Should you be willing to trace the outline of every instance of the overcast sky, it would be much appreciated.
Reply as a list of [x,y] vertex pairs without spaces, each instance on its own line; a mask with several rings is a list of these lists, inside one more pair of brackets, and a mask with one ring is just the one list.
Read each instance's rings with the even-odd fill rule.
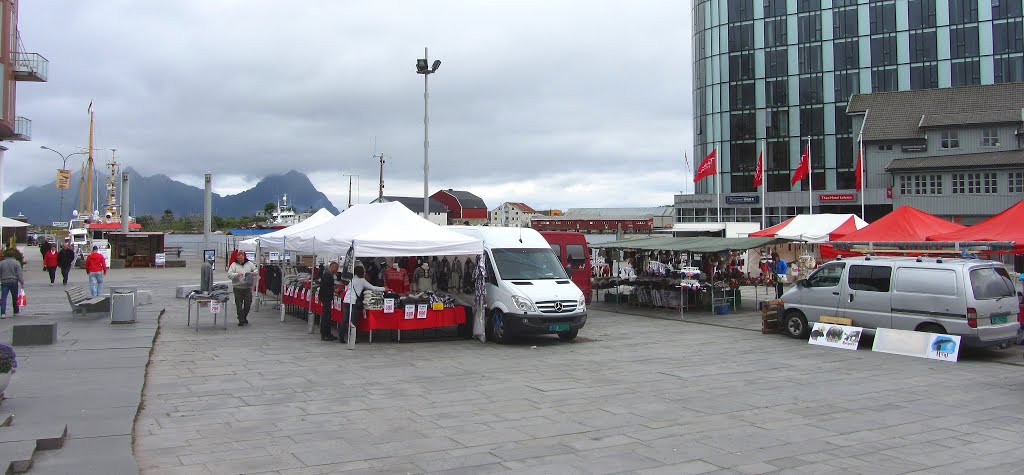
[[[190,0],[175,2],[128,0],[21,0],[19,26],[27,51],[40,53],[50,60],[49,83],[18,83],[17,114],[33,120],[32,142],[10,144],[5,161],[5,193],[52,181],[61,160],[41,144],[69,152],[88,143],[88,103],[95,100],[97,148],[117,148],[118,160],[145,175],[162,174],[199,187],[205,170],[214,173],[214,191],[231,195],[253,186],[262,176],[296,170],[305,173],[339,208],[347,204],[348,174],[358,174],[359,202],[367,202],[377,195],[378,162],[373,153],[385,153],[385,195],[423,196],[423,76],[415,74],[415,61],[428,45],[431,58],[443,63],[430,78],[430,193],[443,188],[465,189],[482,197],[492,209],[503,201],[520,201],[539,209],[670,205],[674,194],[693,185],[682,152],[692,146],[691,79],[689,2],[667,0],[339,1]],[[78,169],[80,157],[73,157],[68,168]]]

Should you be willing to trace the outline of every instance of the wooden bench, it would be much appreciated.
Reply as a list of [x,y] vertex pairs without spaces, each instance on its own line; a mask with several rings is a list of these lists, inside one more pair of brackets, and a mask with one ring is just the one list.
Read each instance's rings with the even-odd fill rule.
[[171,254],[175,254],[177,258],[180,258],[183,248],[180,246],[165,246],[163,250],[167,257],[170,257]]
[[[66,290],[67,297],[73,313],[80,313],[84,314],[90,311],[98,312],[99,311],[109,311],[109,302],[107,296],[94,297],[88,294],[82,286],[77,286]],[[106,303],[108,304],[105,306],[101,304]]]

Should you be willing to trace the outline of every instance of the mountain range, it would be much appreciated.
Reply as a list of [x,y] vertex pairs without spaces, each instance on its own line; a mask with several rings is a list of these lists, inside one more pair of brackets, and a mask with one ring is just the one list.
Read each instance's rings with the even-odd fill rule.
[[[289,205],[299,212],[324,208],[335,214],[339,212],[325,195],[314,186],[305,174],[293,170],[281,175],[271,175],[260,180],[254,187],[237,194],[224,196],[212,193],[212,211],[214,215],[224,217],[251,216],[263,211],[265,204],[269,202],[276,203],[286,193]],[[162,174],[144,177],[128,166],[130,200],[131,216],[153,215],[158,218],[169,208],[176,217],[203,213],[203,189],[176,181]],[[79,175],[72,175],[70,189],[64,191],[63,208],[65,216],[59,218],[60,194],[55,181],[42,185],[30,187],[12,194],[4,202],[4,213],[8,216],[25,215],[31,224],[48,225],[55,221],[68,221],[71,211],[78,206]],[[103,192],[107,177],[97,174],[92,186]]]

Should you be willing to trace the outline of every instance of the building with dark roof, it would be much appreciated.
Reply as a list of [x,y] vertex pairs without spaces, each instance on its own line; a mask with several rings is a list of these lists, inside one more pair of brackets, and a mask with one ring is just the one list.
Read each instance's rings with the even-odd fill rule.
[[442,203],[448,211],[448,224],[459,224],[482,225],[488,223],[488,208],[484,201],[479,197],[467,191],[449,189],[436,192],[431,197]]
[[[1024,3],[1020,0],[692,0],[692,11],[693,91],[693,147],[689,156],[694,169],[711,150],[716,150],[721,179],[722,221],[761,221],[761,190],[753,185],[758,155],[764,150],[764,198],[768,225],[809,210],[808,185],[812,183],[814,212],[860,212],[854,177],[858,131],[845,111],[850,95],[1024,82]],[[694,193],[677,195],[676,206],[680,222],[717,221],[715,180],[711,178],[697,182]],[[791,187],[791,178],[810,137],[812,176]],[[870,221],[886,208],[881,206],[866,211]],[[1000,106],[977,111],[1000,111]]]
[[1019,201],[1024,194],[1024,82],[1004,84],[856,95],[852,96],[847,109],[857,130],[863,123],[864,163],[866,186],[865,198],[868,205],[885,207],[907,205],[964,224],[972,224],[998,213]]
[[[384,196],[370,202],[373,203],[399,202],[415,213],[423,215],[423,197]],[[433,198],[429,198],[429,215],[428,220],[440,225],[446,225],[448,216],[447,210],[441,202]]]
[[524,203],[520,202],[506,202],[494,209],[489,211],[489,218],[490,224],[494,226],[515,227],[530,227],[530,219],[534,216],[540,216],[540,213]]

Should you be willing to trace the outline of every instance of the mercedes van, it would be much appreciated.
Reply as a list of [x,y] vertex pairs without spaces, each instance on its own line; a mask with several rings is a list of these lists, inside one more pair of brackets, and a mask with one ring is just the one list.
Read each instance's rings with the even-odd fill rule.
[[855,326],[862,327],[871,335],[877,327],[959,335],[964,347],[997,347],[1015,343],[1019,324],[1015,317],[1018,310],[1015,287],[1002,263],[987,260],[869,256],[834,261],[824,264],[781,296],[786,333],[795,338],[807,339],[810,325],[826,315],[850,318]]
[[537,334],[557,334],[559,338],[569,341],[574,340],[587,321],[587,312],[584,294],[570,279],[558,258],[553,254],[548,242],[535,230],[526,228],[466,226],[447,226],[446,229],[481,240],[484,247],[486,297],[485,301],[488,337],[499,343],[505,342],[516,335]]

